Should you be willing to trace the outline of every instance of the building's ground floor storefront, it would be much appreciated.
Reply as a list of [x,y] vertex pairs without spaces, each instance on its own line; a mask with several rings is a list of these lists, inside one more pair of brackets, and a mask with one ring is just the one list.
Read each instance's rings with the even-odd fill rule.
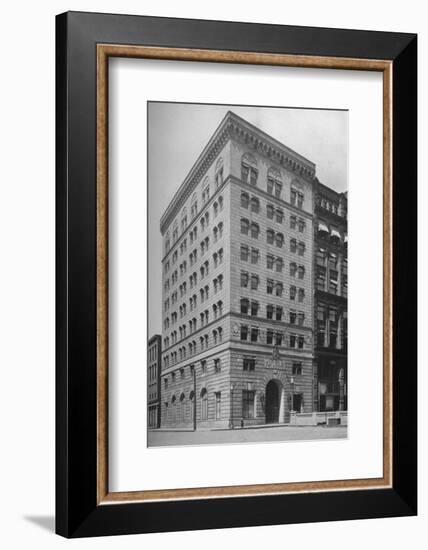
[[347,411],[347,356],[336,352],[320,351],[315,354],[315,363],[314,367],[315,379],[315,387],[317,408],[319,412],[338,411]]
[[271,349],[234,349],[228,348],[217,354],[208,355],[189,365],[179,365],[175,371],[170,370],[162,375],[161,384],[162,391],[161,404],[161,427],[167,429],[224,429],[269,424],[289,423],[291,412],[308,413],[314,411],[313,378],[313,357],[308,354],[296,353],[284,353]]

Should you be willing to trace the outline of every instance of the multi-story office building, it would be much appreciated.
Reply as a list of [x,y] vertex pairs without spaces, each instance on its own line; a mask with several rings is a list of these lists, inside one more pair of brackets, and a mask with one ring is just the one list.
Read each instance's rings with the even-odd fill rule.
[[320,411],[347,410],[347,287],[348,283],[347,248],[347,193],[338,193],[315,180],[314,185],[315,208],[314,213],[314,266],[315,284],[314,317],[315,355],[314,378],[315,409]]
[[162,308],[163,312],[161,390],[161,426],[192,426],[195,421],[198,428],[287,422],[291,411],[312,412],[314,405],[313,362],[313,184],[316,168],[313,163],[233,113],[228,112],[173,198],[160,222],[163,244],[162,274],[163,286]]
[[161,424],[161,388],[160,384],[161,368],[162,338],[161,335],[155,335],[149,339],[148,345],[147,379],[147,402],[148,406],[147,415],[147,423],[149,428],[159,428]]

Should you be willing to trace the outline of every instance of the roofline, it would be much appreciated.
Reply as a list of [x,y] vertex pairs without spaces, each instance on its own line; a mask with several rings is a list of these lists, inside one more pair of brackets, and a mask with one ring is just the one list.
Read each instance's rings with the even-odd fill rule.
[[[248,131],[255,133],[262,139],[275,148],[279,149],[289,157],[293,158],[301,164],[305,165],[306,169],[315,174],[316,164],[304,157],[268,134],[256,126],[250,123],[229,109],[220,123],[199,155],[189,172],[180,186],[173,196],[161,218],[160,223],[161,231],[167,219],[177,206],[179,199],[191,180],[196,175],[212,146],[225,130],[227,126],[233,123]],[[232,137],[228,135],[228,141]]]

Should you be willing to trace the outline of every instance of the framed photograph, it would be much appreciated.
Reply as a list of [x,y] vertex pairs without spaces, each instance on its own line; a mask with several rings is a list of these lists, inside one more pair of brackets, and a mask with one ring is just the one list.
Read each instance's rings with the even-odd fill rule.
[[416,131],[417,37],[409,34],[70,12],[57,16],[57,310],[56,511],[58,535],[75,537],[402,516],[417,514],[416,257]]

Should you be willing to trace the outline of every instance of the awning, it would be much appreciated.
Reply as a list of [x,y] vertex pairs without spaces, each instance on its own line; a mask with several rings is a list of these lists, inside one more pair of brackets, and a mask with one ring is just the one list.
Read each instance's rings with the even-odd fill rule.
[[324,222],[319,222],[318,227],[318,231],[322,231],[328,233],[329,233],[329,230],[327,226]]
[[335,237],[339,239],[340,241],[341,237],[340,234],[337,230],[333,229],[331,232],[331,237]]

